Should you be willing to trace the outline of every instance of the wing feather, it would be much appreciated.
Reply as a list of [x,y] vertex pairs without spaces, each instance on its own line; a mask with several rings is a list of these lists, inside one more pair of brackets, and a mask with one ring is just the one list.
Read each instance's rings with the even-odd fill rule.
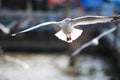
[[72,19],[72,22],[71,23],[73,27],[79,25],[87,25],[91,24],[104,23],[110,22],[118,20],[120,20],[120,15],[116,16],[110,16],[112,17],[106,16],[85,16]]
[[11,35],[14,36],[17,34],[23,33],[36,29],[41,27],[44,26],[52,24],[56,24],[54,25],[60,26],[58,24],[60,23],[58,22],[44,22],[46,23],[39,24],[30,28],[27,29],[14,34]]

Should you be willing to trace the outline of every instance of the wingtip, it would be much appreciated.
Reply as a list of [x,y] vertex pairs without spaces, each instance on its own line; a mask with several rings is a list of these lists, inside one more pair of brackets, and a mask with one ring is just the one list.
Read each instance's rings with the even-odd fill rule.
[[76,53],[76,51],[70,55],[72,57],[77,55],[79,53]]
[[16,36],[16,34],[12,34],[11,36]]

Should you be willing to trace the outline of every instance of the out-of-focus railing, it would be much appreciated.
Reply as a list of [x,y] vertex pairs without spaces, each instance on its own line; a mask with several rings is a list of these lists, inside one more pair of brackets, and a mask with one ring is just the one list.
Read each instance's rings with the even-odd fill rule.
[[[40,29],[35,30],[28,32],[30,33],[21,34],[15,37],[10,36],[11,34],[25,29],[36,25],[44,22],[51,21],[58,21],[62,20],[64,15],[61,13],[42,12],[31,12],[33,13],[10,11],[1,11],[0,16],[0,23],[4,25],[6,27],[10,29],[10,33],[6,35],[7,34],[4,34],[1,30],[0,33],[1,33],[0,36],[0,43],[4,49],[8,50],[19,51],[64,51],[68,49],[69,48],[67,44],[66,43],[61,41],[54,36],[54,34],[57,32],[52,28],[54,27],[49,26],[43,27]],[[67,45],[64,45],[65,44]]]

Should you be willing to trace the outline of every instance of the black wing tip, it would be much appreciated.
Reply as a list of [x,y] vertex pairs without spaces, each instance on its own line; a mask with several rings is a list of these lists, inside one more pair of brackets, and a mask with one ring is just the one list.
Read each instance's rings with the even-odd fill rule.
[[112,20],[110,21],[115,21],[120,20],[120,15],[116,15],[118,16],[112,16]]

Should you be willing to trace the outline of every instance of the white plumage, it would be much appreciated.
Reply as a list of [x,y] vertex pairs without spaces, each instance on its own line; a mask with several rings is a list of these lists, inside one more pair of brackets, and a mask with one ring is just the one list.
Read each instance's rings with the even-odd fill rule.
[[9,34],[10,33],[10,29],[1,24],[0,25],[0,29],[4,32],[2,33]]
[[28,29],[24,30],[14,34],[11,35],[14,36],[17,34],[27,32],[32,30],[35,29],[39,28],[43,26],[54,24],[61,28],[61,30],[55,34],[55,36],[64,41],[69,43],[73,41],[74,40],[75,40],[81,35],[83,31],[79,29],[74,28],[75,26],[82,25],[88,25],[92,24],[103,23],[115,21],[120,19],[120,16],[110,16],[112,17],[104,16],[85,16],[76,18],[73,19],[67,18],[61,21],[57,22],[47,22],[40,24],[37,25]]

